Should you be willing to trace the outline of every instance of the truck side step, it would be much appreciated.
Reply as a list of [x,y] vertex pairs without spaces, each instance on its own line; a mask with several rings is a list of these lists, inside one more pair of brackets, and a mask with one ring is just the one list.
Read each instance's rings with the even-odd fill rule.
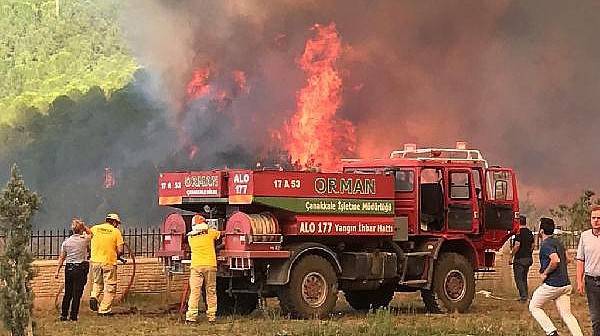
[[418,285],[425,284],[429,281],[425,280],[405,280],[407,281],[402,281],[397,284],[401,285],[405,285],[407,286]]
[[427,256],[431,255],[431,251],[424,251],[422,252],[408,252],[404,254],[407,257]]

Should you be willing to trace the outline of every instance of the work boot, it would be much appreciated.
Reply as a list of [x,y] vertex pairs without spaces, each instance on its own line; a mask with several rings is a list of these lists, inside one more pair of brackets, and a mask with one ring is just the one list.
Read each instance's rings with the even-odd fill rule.
[[76,316],[70,316],[69,320],[70,319],[72,321],[78,321],[78,317]]
[[59,318],[60,321],[67,321],[68,318],[66,316],[62,316],[62,314]]
[[96,298],[92,297],[89,300],[89,306],[91,310],[97,312],[98,310],[98,300]]
[[210,316],[207,318],[208,322],[208,323],[212,324],[216,323],[216,317],[212,316]]

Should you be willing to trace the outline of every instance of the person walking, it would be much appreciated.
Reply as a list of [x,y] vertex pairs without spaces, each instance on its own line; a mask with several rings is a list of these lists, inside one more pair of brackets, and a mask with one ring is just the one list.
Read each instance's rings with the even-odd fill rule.
[[529,298],[528,291],[528,274],[530,266],[533,264],[533,260],[532,256],[534,239],[532,232],[527,227],[526,216],[520,216],[520,228],[519,232],[514,239],[514,244],[511,250],[513,270],[515,283],[519,293],[519,301],[522,303],[526,303]]
[[216,273],[217,269],[215,243],[220,238],[220,232],[209,227],[204,217],[198,214],[193,217],[192,224],[192,231],[188,233],[188,241],[191,251],[191,259],[189,283],[190,292],[188,302],[188,309],[186,313],[186,322],[196,322],[198,317],[199,303],[203,284],[205,285],[206,293],[206,303],[207,307],[206,314],[209,323],[216,322],[217,301],[216,286]]
[[55,273],[55,279],[58,279],[60,270],[66,260],[66,264],[64,278],[64,294],[62,302],[60,320],[65,322],[68,318],[72,321],[77,321],[78,317],[80,302],[87,280],[89,268],[89,264],[87,260],[88,252],[91,236],[91,231],[85,226],[84,222],[77,218],[73,218],[71,225],[71,229],[74,233],[62,243],[58,262],[58,266]]
[[600,336],[600,205],[594,205],[591,209],[591,229],[585,231],[581,233],[576,256],[577,274],[577,288],[580,295],[587,294],[588,307],[594,336]]
[[529,305],[529,309],[532,315],[548,335],[553,336],[558,336],[558,331],[554,325],[542,308],[548,301],[554,301],[560,315],[570,332],[574,336],[583,336],[582,332],[577,320],[571,312],[570,296],[572,289],[568,275],[566,251],[562,243],[553,236],[555,227],[554,221],[550,218],[541,218],[539,234],[542,240],[539,253],[540,265],[540,275],[542,283],[534,292]]
[[[118,257],[123,254],[123,247],[124,243],[122,235],[118,227],[121,221],[117,213],[109,213],[106,217],[105,222],[92,227],[91,230],[93,236],[91,240],[91,263],[93,282],[89,303],[91,311],[97,311],[99,315],[108,315],[112,314],[112,305],[116,292],[117,285],[116,266]],[[99,305],[99,299],[102,295],[102,300]]]

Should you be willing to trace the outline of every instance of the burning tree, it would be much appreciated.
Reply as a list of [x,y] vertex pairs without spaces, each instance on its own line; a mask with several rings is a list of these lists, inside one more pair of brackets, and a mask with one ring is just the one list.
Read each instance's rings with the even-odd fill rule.
[[31,333],[31,315],[33,299],[33,293],[30,284],[33,277],[33,272],[31,266],[32,256],[28,249],[32,229],[30,220],[35,211],[39,209],[40,202],[36,193],[30,191],[25,184],[17,166],[15,164],[11,170],[11,176],[0,198],[0,232],[4,234],[6,238],[5,250],[0,256],[0,316],[3,320],[6,328],[14,336],[22,336]]
[[306,86],[297,93],[297,111],[286,125],[287,140],[286,145],[294,165],[317,169],[335,169],[338,165],[341,157],[354,151],[355,143],[354,127],[351,122],[340,118],[336,114],[341,105],[342,79],[336,67],[336,63],[342,50],[342,44],[334,23],[327,26],[315,25],[313,29],[316,35],[307,41],[304,52],[298,61],[300,66],[307,76]]

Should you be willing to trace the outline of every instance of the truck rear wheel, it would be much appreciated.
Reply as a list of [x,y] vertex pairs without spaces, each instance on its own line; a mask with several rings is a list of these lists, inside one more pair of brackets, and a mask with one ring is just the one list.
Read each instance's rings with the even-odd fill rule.
[[475,283],[474,272],[471,263],[462,255],[455,253],[444,253],[437,261],[434,270],[432,288],[431,290],[421,289],[421,295],[426,308],[430,313],[455,312],[466,312],[472,303],[475,292]]
[[335,271],[331,264],[325,258],[315,255],[309,255],[302,258],[292,269],[289,283],[281,289],[279,295],[280,305],[283,313],[295,318],[321,318],[327,316],[334,309],[337,299],[337,276]]
[[364,311],[372,309],[375,310],[380,308],[387,307],[393,298],[394,294],[394,289],[388,286],[387,287],[383,287],[376,290],[366,290],[346,291],[345,296],[346,300],[353,309],[360,311]]

